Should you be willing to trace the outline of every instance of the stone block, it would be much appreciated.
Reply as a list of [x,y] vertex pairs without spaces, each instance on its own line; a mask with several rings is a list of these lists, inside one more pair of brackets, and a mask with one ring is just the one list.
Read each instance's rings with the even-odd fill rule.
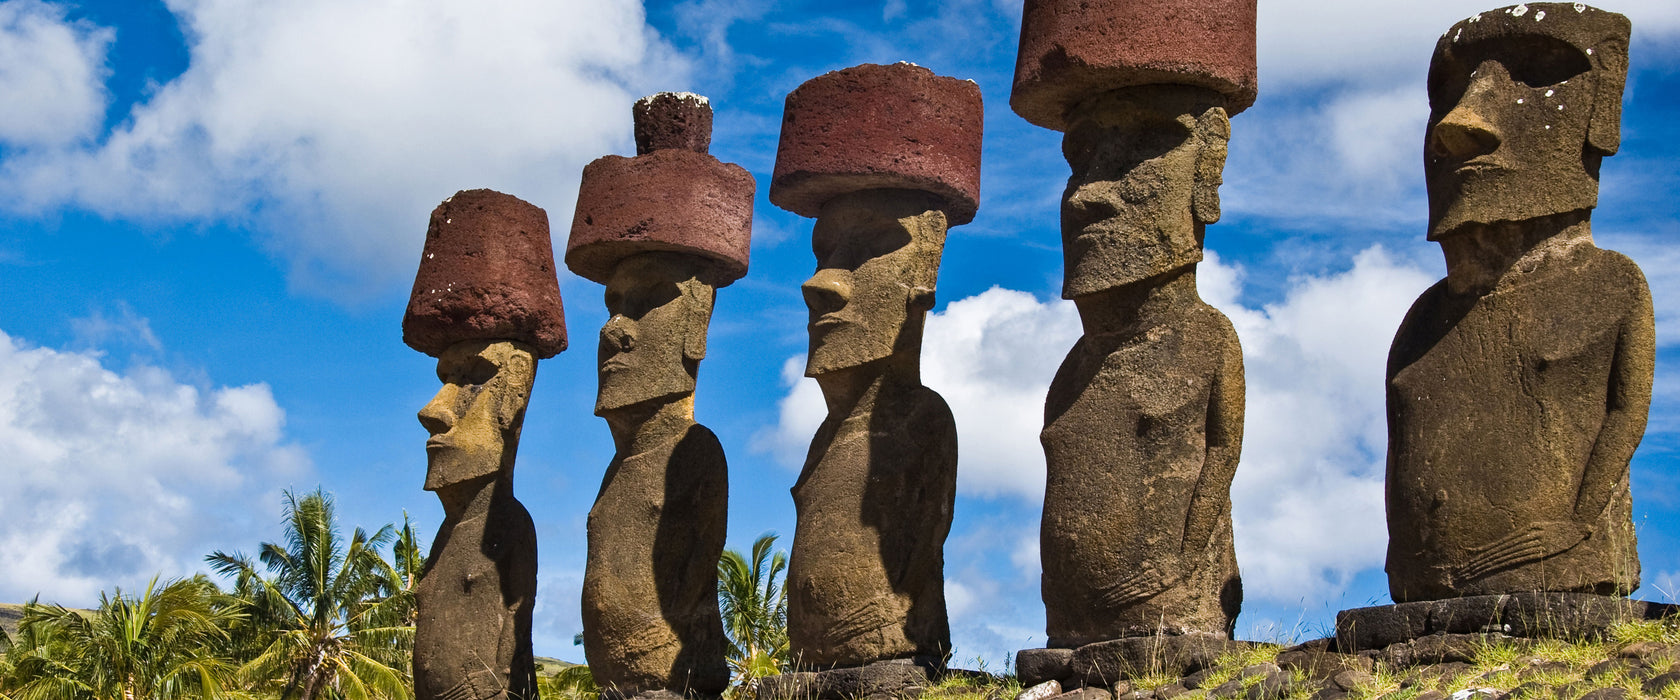
[[1611,626],[1626,621],[1657,619],[1675,613],[1674,605],[1589,594],[1551,592],[1477,596],[1369,607],[1342,611],[1337,616],[1338,649],[1345,653],[1384,648],[1397,643],[1437,634],[1470,634],[1493,633],[1528,638],[1601,639]]
[[1020,42],[1010,106],[1027,121],[1049,129],[1065,130],[1067,112],[1082,100],[1110,90],[1147,84],[1180,84],[1209,88],[1226,96],[1226,109],[1233,115],[1251,106],[1257,95],[1256,40],[1257,0],[1169,0],[1150,2],[1135,0],[1027,0],[1024,7]]
[[940,198],[952,226],[973,220],[979,200],[983,108],[980,88],[971,81],[941,76],[911,63],[889,65],[866,64],[828,73],[808,81],[787,96],[776,163],[768,198],[778,206],[806,217],[816,217],[824,204],[837,195],[869,189],[893,188],[925,191]]
[[609,155],[596,160],[584,169],[565,259],[567,265],[575,274],[605,285],[618,261],[639,253],[661,251],[699,255],[715,264],[714,286],[725,286],[746,274],[748,266],[755,181],[745,169],[702,153],[672,148],[631,158]]
[[879,695],[902,697],[918,694],[932,683],[933,672],[930,663],[909,659],[895,659],[862,666],[790,673],[761,679],[760,693],[762,697],[775,700],[850,700]]
[[1017,652],[1015,666],[1017,677],[1024,686],[1034,686],[1050,680],[1062,680],[1070,677],[1073,649],[1044,648],[1046,649],[1023,649]]
[[1062,688],[1059,682],[1055,680],[1049,680],[1029,685],[1020,693],[1016,696],[1015,700],[1044,700],[1062,694]]
[[666,149],[681,149],[703,154],[708,153],[713,123],[713,111],[707,98],[691,93],[662,92],[642,98],[633,105],[634,134],[638,156]]
[[460,191],[437,206],[431,215],[420,263],[402,325],[404,343],[435,358],[455,344],[467,340],[518,341],[529,345],[537,359],[548,358],[566,349],[567,337],[546,211],[514,196],[486,189]]
[[1185,676],[1211,666],[1223,654],[1248,648],[1248,644],[1209,634],[1188,634],[1125,638],[1089,644],[1075,649],[1071,664],[1072,676],[1087,685],[1108,686],[1124,679],[1156,673]]

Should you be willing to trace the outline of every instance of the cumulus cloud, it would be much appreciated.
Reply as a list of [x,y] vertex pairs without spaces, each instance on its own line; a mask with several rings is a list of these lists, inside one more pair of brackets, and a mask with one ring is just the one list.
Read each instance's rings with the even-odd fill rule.
[[84,138],[96,131],[103,119],[107,96],[104,86],[106,52],[114,38],[114,31],[84,22],[66,20],[64,7],[35,0],[10,0],[0,3],[0,105],[0,144],[16,147],[56,146]]
[[[1420,83],[1437,39],[1451,25],[1471,15],[1516,2],[1498,4],[1477,0],[1414,0],[1406,3],[1322,2],[1315,0],[1276,0],[1259,5],[1259,52],[1261,75],[1279,88],[1326,82],[1387,82],[1414,78]],[[1594,0],[1593,6],[1629,15],[1638,38],[1670,36],[1680,29],[1680,6],[1668,0]]]
[[[1239,561],[1249,596],[1281,602],[1339,594],[1356,572],[1382,564],[1387,538],[1382,492],[1386,443],[1384,375],[1388,346],[1406,310],[1435,276],[1395,260],[1380,247],[1360,252],[1347,272],[1294,279],[1281,301],[1256,309],[1243,306],[1234,293],[1241,284],[1227,284],[1222,293],[1207,293],[1208,301],[1229,315],[1243,344],[1247,382],[1246,428],[1242,459],[1232,489]],[[1241,270],[1222,271],[1240,279]]]
[[223,533],[250,532],[276,518],[277,488],[310,472],[308,457],[284,436],[285,416],[265,384],[205,389],[179,382],[162,370],[143,366],[120,373],[107,368],[98,352],[42,349],[0,332],[0,450],[7,454],[5,487],[0,492],[0,600],[21,601],[40,593],[43,600],[86,605],[113,583],[140,581],[157,572],[178,576],[200,569],[200,557],[214,548],[248,546],[249,542],[227,540]]
[[[1338,593],[1356,572],[1381,564],[1386,542],[1382,495],[1385,425],[1383,380],[1388,345],[1407,307],[1436,278],[1373,247],[1360,253],[1346,272],[1296,278],[1280,301],[1256,309],[1241,304],[1244,271],[1210,254],[1198,274],[1203,298],[1229,315],[1244,346],[1248,394],[1245,445],[1233,492],[1239,556],[1249,596],[1282,601]],[[959,432],[959,490],[967,496],[1019,498],[1032,503],[1042,499],[1045,466],[1039,442],[1044,397],[1058,364],[1081,332],[1073,304],[1061,300],[1041,301],[1026,293],[995,288],[930,315],[923,357],[924,380],[951,404]],[[800,377],[804,359],[796,356],[783,365],[788,392],[781,400],[780,423],[760,435],[759,445],[796,469],[825,410],[814,382]],[[1012,539],[1010,560],[1021,567],[1036,567],[1036,533],[1023,531]],[[955,595],[977,590],[966,582]]]
[[[88,146],[22,148],[0,163],[0,205],[19,211],[42,211],[68,204],[116,217],[237,222],[254,226],[276,252],[293,263],[305,287],[366,292],[392,283],[414,264],[430,208],[457,189],[491,186],[548,208],[554,227],[565,230],[582,166],[592,158],[628,147],[630,102],[643,91],[686,88],[687,66],[646,25],[643,7],[634,0],[388,3],[375,0],[304,0],[256,5],[238,0],[199,0],[171,4],[190,45],[189,67],[132,108],[118,127]],[[102,46],[110,31],[81,29],[81,47]],[[48,36],[73,35],[79,28],[60,19]],[[48,7],[34,0],[13,0],[1,6]]]

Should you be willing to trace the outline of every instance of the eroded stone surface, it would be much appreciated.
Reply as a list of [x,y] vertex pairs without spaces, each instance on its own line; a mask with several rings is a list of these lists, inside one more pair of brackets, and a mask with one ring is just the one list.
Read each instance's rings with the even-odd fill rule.
[[1027,121],[1046,128],[1065,131],[1067,114],[1081,101],[1110,90],[1149,84],[1178,84],[1205,88],[1225,96],[1232,115],[1252,105],[1257,95],[1256,42],[1257,0],[1172,0],[1149,2],[1134,0],[1027,0],[1024,5],[1021,35],[1010,106]]
[[894,659],[857,666],[812,672],[796,672],[763,678],[760,682],[760,696],[772,700],[851,700],[857,698],[914,697],[933,683],[938,674],[933,664],[928,660]]
[[702,153],[678,149],[663,149],[632,158],[607,155],[585,166],[565,258],[566,265],[576,274],[604,285],[621,259],[654,250],[696,255],[712,262],[716,270],[708,275],[714,286],[724,286],[747,274],[755,181],[745,169]]
[[977,211],[979,196],[983,107],[980,89],[972,81],[940,76],[923,67],[900,63],[889,65],[864,64],[812,78],[788,95],[769,199],[778,206],[806,217],[818,217],[824,205],[837,195],[869,189],[904,189],[924,191],[937,196],[951,226],[969,223]]
[[709,102],[705,97],[691,93],[662,92],[639,99],[633,106],[634,133],[638,156],[665,149],[681,149],[703,154],[708,153],[713,123],[713,112]]
[[802,287],[810,313],[810,348],[806,373],[817,380],[830,410],[813,440],[805,466],[792,491],[798,518],[787,578],[790,655],[808,668],[851,667],[889,659],[941,659],[950,647],[943,583],[943,544],[950,528],[955,491],[957,450],[955,423],[943,398],[920,383],[919,366],[923,322],[933,298],[947,222],[938,197],[911,190],[870,190],[838,196],[824,205],[812,235],[819,269]]
[[510,195],[484,189],[459,191],[432,211],[417,275],[402,324],[404,341],[414,349],[436,357],[457,343],[467,340],[516,340],[526,344],[540,360],[565,350],[566,332],[546,213],[540,208]]
[[1241,349],[1229,320],[1198,297],[1195,275],[1205,225],[1218,220],[1218,188],[1230,129],[1217,93],[1186,86],[1148,86],[1115,91],[1080,105],[1063,142],[1072,170],[1063,203],[1064,295],[1077,304],[1085,330],[1052,381],[1046,403],[1043,441],[1048,472],[1040,539],[1049,647],[1073,647],[1116,638],[1188,633],[1229,635],[1240,606],[1241,590],[1232,537],[1229,493],[1242,440],[1244,389]]
[[1395,336],[1387,368],[1389,439],[1387,509],[1390,538],[1387,565],[1392,599],[1401,602],[1528,591],[1626,594],[1638,586],[1639,570],[1631,518],[1628,463],[1642,436],[1650,400],[1655,347],[1650,293],[1640,270],[1625,256],[1593,246],[1589,215],[1596,204],[1598,162],[1618,148],[1620,96],[1626,73],[1628,23],[1622,16],[1574,4],[1538,3],[1484,13],[1451,27],[1438,43],[1430,74],[1431,115],[1426,142],[1426,180],[1430,201],[1429,238],[1442,244],[1449,276],[1418,298]]
[[1680,613],[1674,605],[1630,600],[1622,597],[1572,593],[1521,593],[1505,595],[1472,596],[1353,609],[1337,613],[1338,649],[1345,652],[1382,648],[1430,635],[1495,633],[1527,638],[1600,639],[1616,624],[1630,621],[1653,620]]
[[1212,666],[1222,655],[1246,649],[1247,643],[1209,634],[1189,634],[1124,638],[1084,645],[1075,649],[1071,664],[1071,676],[1087,686],[1110,687],[1123,680],[1161,673],[1171,675],[1186,676]]
[[617,449],[588,518],[588,553],[583,588],[584,650],[597,685],[624,696],[666,691],[684,695],[717,695],[727,686],[726,643],[717,605],[717,562],[725,544],[727,510],[727,467],[722,447],[713,433],[693,420],[693,393],[715,295],[714,288],[700,279],[708,261],[680,253],[652,252],[625,258],[607,281],[606,299],[610,319],[602,329],[599,350],[600,381],[596,413],[607,420]]
[[536,700],[531,630],[536,590],[537,549],[535,528],[527,511],[512,495],[512,471],[525,410],[535,375],[536,361],[532,347],[519,342],[470,340],[454,344],[439,357],[438,372],[444,386],[418,415],[431,437],[427,442],[428,474],[425,487],[438,495],[445,513],[416,593],[417,614],[413,660],[416,697],[422,700]]

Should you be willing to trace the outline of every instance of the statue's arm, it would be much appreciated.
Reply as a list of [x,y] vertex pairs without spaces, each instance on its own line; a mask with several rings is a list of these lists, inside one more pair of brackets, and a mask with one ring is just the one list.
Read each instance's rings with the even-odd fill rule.
[[1655,353],[1653,306],[1648,288],[1641,277],[1633,307],[1620,326],[1612,360],[1606,402],[1606,414],[1585,467],[1574,511],[1574,520],[1583,524],[1596,522],[1606,508],[1627,471],[1629,463],[1645,431],[1652,394]]
[[1208,547],[1221,519],[1230,503],[1230,489],[1239,461],[1243,436],[1245,408],[1245,379],[1241,349],[1234,331],[1227,325],[1228,342],[1223,343],[1222,358],[1211,385],[1207,416],[1204,463],[1189,506],[1181,551],[1190,561],[1201,560],[1195,555]]

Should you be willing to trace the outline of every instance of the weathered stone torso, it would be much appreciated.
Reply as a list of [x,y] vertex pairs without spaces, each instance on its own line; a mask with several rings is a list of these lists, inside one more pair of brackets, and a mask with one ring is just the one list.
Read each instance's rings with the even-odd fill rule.
[[[1165,313],[1154,325],[1129,336],[1111,334],[1082,337],[1064,362],[1049,389],[1042,441],[1046,451],[1048,472],[1041,534],[1042,592],[1046,605],[1049,646],[1064,647],[1164,631],[1228,634],[1240,604],[1240,584],[1233,546],[1227,475],[1204,478],[1210,417],[1221,381],[1241,386],[1240,351],[1233,367],[1230,352],[1239,346],[1230,322],[1216,310],[1198,301]],[[1198,486],[1217,501],[1216,521],[1205,547],[1185,548],[1186,532]],[[1128,579],[1152,568],[1164,576],[1179,576],[1162,591],[1144,599],[1117,603],[1115,590]]]
[[943,594],[943,544],[950,529],[956,484],[957,438],[953,417],[941,396],[926,387],[887,379],[860,399],[848,415],[830,415],[816,435],[800,479],[792,489],[798,520],[787,580],[789,600],[788,630],[793,657],[810,666],[854,666],[885,659],[925,656],[939,659],[950,649],[949,628]]
[[636,454],[615,456],[588,519],[588,557],[583,588],[583,617],[586,656],[597,683],[604,688],[615,687],[625,695],[663,689],[716,695],[726,687],[729,672],[723,662],[725,641],[717,604],[717,563],[723,550],[727,512],[727,469],[723,449],[714,434],[705,427],[691,422]]
[[[1632,324],[1651,324],[1649,294],[1639,269],[1624,256],[1587,245],[1541,260],[1533,271],[1511,274],[1486,296],[1450,294],[1444,281],[1429,289],[1413,306],[1393,343],[1388,370],[1389,451],[1387,498],[1390,539],[1387,568],[1395,601],[1539,590],[1625,593],[1637,586],[1638,573],[1625,459],[1608,505],[1598,514],[1575,515],[1589,458],[1599,446],[1618,363],[1640,361],[1620,348]],[[1554,556],[1497,570],[1469,580],[1454,580],[1453,571],[1473,558],[1473,552],[1535,523],[1581,519],[1594,530],[1586,540]]]
[[[535,675],[530,638],[536,587],[536,531],[527,510],[509,493],[494,495],[486,511],[469,512],[456,523],[445,522],[432,548],[427,568],[416,588],[417,615],[414,662],[416,697],[423,700],[535,700]],[[491,649],[495,657],[482,656]]]

